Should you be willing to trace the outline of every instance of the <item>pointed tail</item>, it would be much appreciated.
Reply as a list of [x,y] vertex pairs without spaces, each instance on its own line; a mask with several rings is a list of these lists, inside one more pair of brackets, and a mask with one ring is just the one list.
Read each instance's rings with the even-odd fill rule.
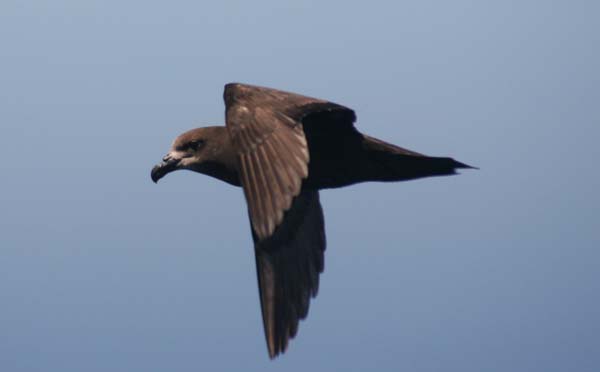
[[363,144],[363,158],[365,162],[363,170],[367,173],[367,179],[375,181],[400,181],[435,176],[451,175],[456,174],[456,169],[478,169],[448,157],[431,157],[409,150],[394,145],[363,134],[364,139]]

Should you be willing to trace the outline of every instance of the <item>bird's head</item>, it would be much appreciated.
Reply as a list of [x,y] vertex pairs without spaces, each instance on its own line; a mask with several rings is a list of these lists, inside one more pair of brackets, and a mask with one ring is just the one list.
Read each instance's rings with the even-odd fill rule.
[[220,126],[193,129],[182,134],[175,139],[168,153],[163,157],[162,161],[153,168],[151,172],[151,178],[155,183],[167,174],[176,170],[185,169],[203,173],[223,180],[227,182],[232,183],[228,178],[232,177],[231,173],[235,167],[235,160],[229,139],[229,135],[226,128]]

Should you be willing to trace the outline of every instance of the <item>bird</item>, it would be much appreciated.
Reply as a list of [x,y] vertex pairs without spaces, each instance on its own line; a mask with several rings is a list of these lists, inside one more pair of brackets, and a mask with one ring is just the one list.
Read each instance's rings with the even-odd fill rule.
[[151,179],[156,183],[168,173],[178,170],[189,170],[207,175],[243,189],[247,207],[253,241],[261,311],[268,354],[271,360],[287,350],[289,341],[297,335],[299,321],[307,317],[310,300],[317,295],[320,275],[324,269],[324,254],[326,243],[323,213],[319,197],[319,190],[337,188],[368,181],[395,182],[434,176],[454,175],[459,168],[475,168],[448,157],[431,157],[383,141],[359,132],[355,126],[356,116],[353,110],[339,104],[294,93],[263,87],[239,83],[229,83],[224,86],[225,126],[212,126],[193,129],[177,136],[167,154],[151,171]]

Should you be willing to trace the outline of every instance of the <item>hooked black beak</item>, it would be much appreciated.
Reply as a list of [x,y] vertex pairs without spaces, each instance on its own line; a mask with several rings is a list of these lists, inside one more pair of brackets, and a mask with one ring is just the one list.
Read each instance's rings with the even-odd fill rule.
[[151,173],[151,177],[152,181],[156,183],[163,177],[167,174],[178,169],[178,167],[180,160],[172,157],[168,153],[160,163],[153,167]]

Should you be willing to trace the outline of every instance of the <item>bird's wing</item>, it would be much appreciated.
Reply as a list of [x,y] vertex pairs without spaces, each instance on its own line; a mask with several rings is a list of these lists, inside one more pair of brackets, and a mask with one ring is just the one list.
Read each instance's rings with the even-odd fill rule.
[[248,205],[248,209],[253,230],[260,240],[268,238],[282,221],[284,213],[290,208],[293,198],[300,194],[303,180],[308,177],[309,150],[302,123],[303,116],[318,109],[327,102],[286,92],[240,84],[227,84],[225,90],[224,97],[226,105],[226,125],[237,153],[240,177]]
[[264,239],[270,236],[278,224],[282,221],[284,212],[290,208],[293,198],[300,193],[302,182],[308,175],[309,151],[301,124],[278,112],[274,112],[267,108],[255,107],[250,110],[243,106],[236,106],[233,120],[228,117],[227,123],[234,145],[237,149],[238,161],[240,176],[248,207],[252,228],[260,239]]
[[325,237],[322,211],[319,201],[318,192],[302,189],[303,182],[308,176],[309,150],[303,129],[302,121],[305,116],[318,111],[333,110],[339,106],[328,102],[285,92],[239,84],[228,84],[225,89],[224,97],[226,105],[226,125],[237,153],[240,177],[247,202],[255,248],[257,271],[264,328],[270,357],[285,351],[289,339],[296,334],[299,320],[307,315],[310,297],[316,295],[319,275],[323,269],[323,252],[325,248]]
[[319,274],[324,270],[324,252],[326,245],[323,215],[317,191],[304,191],[294,199],[291,207],[286,213],[282,222],[268,239],[259,240],[254,233],[256,263],[263,323],[270,358],[272,358],[286,350],[289,339],[293,338],[297,332],[299,320],[307,317],[310,298],[316,296],[319,283]]

